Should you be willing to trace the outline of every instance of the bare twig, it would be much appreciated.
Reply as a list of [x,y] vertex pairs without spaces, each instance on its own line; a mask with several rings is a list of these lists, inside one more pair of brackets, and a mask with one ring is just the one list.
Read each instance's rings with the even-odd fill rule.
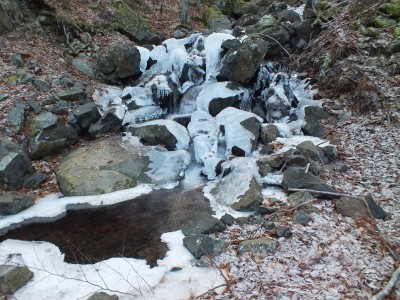
[[[228,280],[225,275],[219,267],[212,258],[207,255],[206,256],[209,260],[217,269],[225,281],[227,283],[225,284],[229,292],[232,293],[229,281]],[[214,288],[210,290],[213,290],[217,288],[217,287]],[[223,284],[222,286],[224,286]]]
[[279,210],[276,212],[269,215],[265,219],[267,220],[278,214],[283,213],[291,212],[300,208],[306,205],[317,201],[321,199],[316,198],[302,203],[301,203],[290,209],[283,209]]
[[333,192],[321,191],[310,189],[305,189],[293,188],[289,188],[288,191],[293,192],[297,192],[302,191],[312,193],[317,193],[323,195],[328,195],[342,197],[353,197],[351,196],[346,194]]
[[259,35],[263,36],[269,39],[270,39],[279,45],[284,51],[291,60],[291,56],[290,54],[283,46],[279,41],[272,37],[268,35],[260,33]]
[[386,285],[380,292],[369,299],[370,300],[382,300],[386,298],[391,292],[394,287],[398,281],[400,277],[400,267],[398,267],[393,273],[389,281]]

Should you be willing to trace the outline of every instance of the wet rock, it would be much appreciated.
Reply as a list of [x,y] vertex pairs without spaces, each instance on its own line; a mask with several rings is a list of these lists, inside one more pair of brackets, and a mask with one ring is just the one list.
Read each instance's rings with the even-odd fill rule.
[[228,245],[228,243],[224,241],[220,241],[212,238],[206,235],[200,234],[195,234],[187,236],[183,239],[183,244],[196,259],[200,258],[204,255],[210,256],[211,255],[215,255],[221,253]]
[[[370,218],[369,210],[371,212],[372,216],[378,219],[382,219],[386,218],[387,214],[373,199],[370,195],[364,197],[364,201],[362,198],[348,197],[343,197],[335,201],[336,207],[336,211],[340,214],[344,216],[355,218]],[[368,209],[367,207],[365,204],[368,204]]]
[[59,168],[56,173],[61,192],[65,195],[91,195],[102,194],[118,190],[134,187],[140,183],[164,184],[182,179],[184,171],[190,162],[190,154],[184,150],[170,151],[157,151],[150,147],[139,144],[133,144],[128,141],[122,142],[119,137],[109,137],[97,141],[88,147],[75,149],[65,156],[61,162]]
[[308,223],[312,221],[312,220],[308,213],[307,213],[303,211],[296,211],[293,216],[293,220],[294,224],[308,225]]
[[101,117],[99,110],[99,106],[97,104],[93,103],[88,103],[77,107],[74,113],[73,114],[69,116],[69,122],[74,128],[78,133],[82,131],[87,132],[92,124],[98,121]]
[[120,45],[114,45],[98,59],[96,69],[106,81],[113,83],[119,80],[125,80],[134,79],[138,77],[142,72],[140,68],[140,64],[141,58],[139,50],[135,46],[126,44]]
[[262,142],[266,145],[272,142],[278,137],[280,137],[278,129],[275,125],[269,125],[271,124],[264,125],[263,123],[263,125],[261,128],[261,136]]
[[291,231],[289,227],[285,226],[277,226],[275,230],[275,234],[278,238],[282,237],[287,238],[291,237],[293,233]]
[[12,294],[29,282],[33,278],[33,274],[28,267],[24,266],[23,267],[19,266],[11,265],[0,265],[0,292],[4,294]]
[[120,298],[116,295],[110,295],[104,292],[96,292],[87,299],[88,300],[117,300]]
[[[305,173],[305,168],[297,168],[293,167],[286,170],[283,175],[282,185],[284,189],[296,188],[301,189],[308,189],[321,191],[328,192],[336,192],[332,187],[319,178],[309,173],[311,172]],[[330,196],[323,195],[323,197],[328,197]],[[317,196],[317,193],[313,193],[313,194]]]
[[81,89],[76,87],[70,87],[72,88],[65,89],[58,91],[55,95],[58,99],[70,102],[77,102],[80,104],[85,104],[87,101],[87,96],[85,92]]
[[211,190],[211,193],[214,197],[216,201],[224,204],[229,206],[235,210],[242,211],[246,211],[253,210],[260,206],[263,200],[263,197],[261,193],[261,188],[260,186],[252,175],[248,173],[239,173],[233,172],[228,175],[217,182],[215,188]]
[[25,111],[26,107],[24,104],[18,103],[17,105],[10,110],[8,117],[8,124],[12,127],[18,132],[21,130],[24,124],[25,120]]
[[122,120],[117,113],[115,109],[109,109],[97,122],[90,125],[88,132],[91,136],[96,138],[97,137],[105,133],[114,133],[119,131],[122,127]]
[[216,232],[220,232],[224,230],[226,228],[225,227],[224,223],[217,219],[206,213],[199,213],[194,216],[194,217],[192,221],[182,226],[182,231],[184,235],[197,234],[208,234]]
[[19,212],[28,208],[34,204],[34,200],[33,197],[23,193],[15,192],[8,192],[1,196],[0,197],[0,215],[10,215],[15,214]]
[[252,36],[248,37],[238,49],[230,49],[225,55],[221,62],[221,67],[220,72],[217,78],[219,80],[229,80],[246,85],[254,76],[268,50],[268,43],[256,34]]
[[276,251],[278,244],[275,240],[265,237],[266,238],[261,238],[243,241],[239,243],[239,245],[238,249],[239,253],[252,252],[261,252],[265,251],[272,252]]
[[62,122],[57,116],[49,112],[45,112],[37,115],[35,117],[28,119],[28,124],[31,134],[30,143],[29,145],[30,151],[29,155],[31,159],[39,159],[52,154],[58,153],[68,146],[77,142],[78,140],[78,136],[71,126]]
[[232,215],[225,213],[221,218],[221,222],[222,222],[227,225],[230,226],[234,224],[235,220],[235,219]]
[[155,121],[151,121],[147,122],[137,125],[133,125],[127,128],[127,131],[140,138],[141,142],[145,144],[152,145],[159,145],[163,146],[168,150],[187,149],[189,145],[190,138],[187,129],[178,123],[171,120],[159,120]]

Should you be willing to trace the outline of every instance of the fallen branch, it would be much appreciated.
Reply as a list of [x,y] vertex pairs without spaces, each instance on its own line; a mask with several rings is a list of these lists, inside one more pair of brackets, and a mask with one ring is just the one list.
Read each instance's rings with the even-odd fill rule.
[[370,300],[382,300],[389,295],[396,284],[400,277],[400,267],[398,267],[393,273],[389,281],[386,285],[380,292],[369,299]]
[[260,34],[258,35],[263,36],[270,39],[279,45],[284,51],[291,60],[291,56],[290,54],[283,46],[279,41],[272,37],[268,35],[260,33]]
[[333,192],[321,191],[309,189],[290,188],[289,188],[288,191],[293,192],[300,192],[302,191],[312,193],[317,193],[323,195],[328,195],[342,197],[353,197],[351,196],[346,194]]
[[284,213],[291,212],[300,208],[306,205],[317,201],[321,199],[316,198],[302,203],[301,203],[290,209],[282,209],[276,212],[269,215],[265,219],[267,220],[276,215],[280,213]]

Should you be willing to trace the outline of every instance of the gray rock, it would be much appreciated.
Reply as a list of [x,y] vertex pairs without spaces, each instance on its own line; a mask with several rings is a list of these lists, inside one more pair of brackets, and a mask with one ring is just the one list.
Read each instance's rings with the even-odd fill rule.
[[74,125],[78,125],[80,130],[88,131],[91,125],[98,121],[101,117],[99,110],[99,106],[96,104],[91,102],[77,107],[75,111],[72,116],[74,117],[70,116],[69,120],[72,126],[75,127]]
[[334,169],[338,171],[339,172],[345,172],[350,168],[347,165],[340,162],[336,162],[334,165]]
[[247,38],[237,50],[232,49],[227,52],[221,62],[220,74],[217,76],[218,80],[231,80],[246,85],[254,76],[268,50],[268,43],[259,36],[257,35],[252,35]]
[[238,249],[239,253],[252,252],[261,252],[265,251],[272,252],[276,251],[278,244],[275,240],[265,237],[266,238],[261,238],[243,241],[239,243],[239,245]]
[[15,192],[7,192],[7,193],[0,197],[0,215],[10,215],[15,214],[19,212],[28,208],[34,204],[34,200],[32,196],[23,193]]
[[206,213],[199,213],[195,215],[193,219],[190,223],[186,224],[182,227],[182,231],[184,235],[197,234],[208,234],[216,232],[220,232],[224,230],[226,228],[225,227],[224,223],[217,219]]
[[126,44],[120,45],[114,45],[105,53],[97,60],[96,70],[101,73],[103,78],[107,81],[112,82],[118,81],[116,80],[133,78],[137,77],[142,73],[140,69],[140,63],[141,59],[139,50],[135,46]]
[[231,215],[227,213],[225,213],[221,218],[221,222],[222,222],[227,225],[230,226],[234,224],[235,220],[235,218]]
[[293,233],[291,231],[289,227],[285,226],[277,226],[275,230],[275,234],[278,238],[281,237],[287,238],[291,237]]
[[57,153],[64,149],[68,146],[77,142],[78,140],[78,136],[71,126],[62,122],[57,116],[49,112],[38,114],[38,115],[28,120],[28,125],[30,129],[32,136],[30,140],[30,157],[33,159],[39,159],[49,155]]
[[8,118],[8,124],[12,127],[18,132],[22,129],[23,126],[25,121],[25,112],[26,106],[20,103],[18,104],[10,110]]
[[63,115],[68,113],[68,111],[71,107],[71,103],[67,101],[61,100],[57,100],[54,105],[51,106],[50,112],[56,115]]
[[[335,201],[337,214],[338,213],[344,216],[355,218],[370,218],[369,210],[371,212],[372,216],[378,219],[383,219],[387,217],[387,213],[376,203],[370,195],[364,197],[365,201],[361,198],[349,197],[343,197]],[[367,207],[365,204],[368,204],[368,209]]]
[[15,190],[19,189],[22,185],[24,180],[24,176],[28,173],[32,171],[32,167],[25,156],[18,152],[9,152],[6,154],[1,156],[0,163],[0,186]]
[[115,109],[111,109],[105,113],[98,121],[90,126],[88,131],[91,136],[93,137],[97,137],[105,133],[114,133],[119,131],[122,127],[122,121],[116,113]]
[[87,96],[85,92],[82,89],[74,87],[64,89],[57,92],[55,95],[58,99],[70,102],[77,102],[80,104],[85,104],[87,101]]
[[96,292],[87,299],[88,300],[117,300],[120,298],[116,295],[110,295],[104,292]]
[[268,174],[272,172],[272,169],[270,165],[266,164],[259,164],[259,161],[257,161],[259,174],[263,177],[264,177]]
[[50,91],[51,87],[51,86],[47,81],[41,80],[35,78],[35,79],[32,80],[32,84],[40,91],[42,92],[46,92]]
[[307,192],[302,191],[300,192],[296,192],[289,195],[288,200],[290,204],[294,207],[302,203],[315,199],[311,194]]
[[[319,178],[309,173],[311,172],[305,173],[305,168],[293,168],[286,169],[283,175],[282,185],[284,189],[296,188],[301,189],[309,189],[327,192],[336,192],[332,187]],[[317,196],[317,193],[313,193],[313,194]],[[325,195],[322,197],[330,197]]]
[[338,157],[339,153],[337,147],[333,145],[329,145],[322,148],[322,149],[325,156],[328,160],[330,162],[332,162]]
[[28,104],[33,110],[36,114],[40,112],[41,110],[41,108],[35,100],[31,99],[29,99],[28,102]]
[[142,142],[149,145],[162,145],[168,150],[187,149],[189,145],[190,138],[186,128],[178,123],[171,120],[160,120],[156,121],[152,121],[143,123],[139,125],[135,125],[127,128],[127,131],[132,133],[132,135],[139,137]]
[[93,66],[87,61],[83,59],[78,58],[74,58],[72,61],[72,65],[78,70],[84,74],[90,77],[95,78],[95,71]]
[[278,13],[278,21],[281,22],[288,22],[294,24],[298,24],[301,22],[301,18],[298,13],[292,10],[288,9],[285,9]]
[[306,167],[309,162],[309,160],[297,150],[293,149],[290,149],[284,153],[283,158],[283,159],[286,164],[286,165],[293,166],[301,166]]
[[316,146],[310,141],[304,141],[296,146],[296,149],[305,157],[314,160],[318,160],[318,150]]
[[157,151],[150,147],[138,144],[132,145],[127,142],[123,142],[116,136],[102,139],[95,142],[87,148],[79,148],[72,151],[63,158],[56,173],[61,192],[65,195],[91,195],[102,194],[118,190],[134,187],[140,183],[144,183],[163,184],[176,181],[181,179],[187,166],[190,162],[190,157],[189,153],[183,150],[171,151]]
[[212,30],[214,31],[225,30],[229,30],[233,27],[229,19],[222,12],[218,6],[214,5],[213,5],[205,12],[204,19],[205,24]]
[[224,248],[228,247],[228,243],[224,241],[220,241],[212,238],[206,235],[200,234],[195,234],[187,236],[183,239],[183,244],[196,259],[198,259],[205,255],[209,256],[218,254],[222,252]]
[[260,206],[263,200],[263,197],[261,193],[261,187],[252,175],[248,173],[237,173],[233,172],[218,181],[215,188],[210,192],[214,196],[216,201],[224,204],[229,206],[235,210],[242,211],[246,211],[253,210]]
[[12,64],[18,68],[23,68],[25,63],[23,57],[22,59],[22,55],[19,53],[12,55],[11,59],[12,63]]
[[293,216],[293,222],[296,224],[306,225],[310,222],[312,221],[312,220],[308,213],[305,212],[300,210],[301,211],[296,211]]
[[245,14],[241,16],[235,23],[237,26],[241,26],[241,27],[245,26],[252,25],[256,24],[260,19],[260,17],[256,15],[252,14]]
[[267,230],[273,230],[275,227],[275,223],[271,221],[266,221],[262,223],[262,227]]
[[279,133],[278,129],[275,125],[267,124],[269,125],[262,126],[261,129],[261,136],[262,142],[266,145],[269,143],[273,142],[276,138],[280,136]]
[[6,294],[12,294],[16,292],[20,288],[29,282],[29,280],[33,277],[33,273],[25,266],[21,267],[12,265],[0,265],[0,292]]
[[33,188],[37,188],[41,183],[47,179],[47,175],[43,173],[39,172],[34,172],[36,173],[32,173],[25,176],[23,185],[24,187]]
[[9,96],[8,94],[0,94],[0,101],[6,100]]
[[325,137],[326,133],[325,127],[321,124],[320,123],[321,120],[324,120],[329,118],[329,113],[325,112],[323,108],[316,106],[307,106],[304,111],[305,113],[305,124],[302,128],[302,131],[307,135],[316,136],[321,138]]
[[267,157],[262,157],[257,160],[257,163],[259,166],[264,164],[268,165],[273,169],[279,169],[282,167],[283,163],[282,159],[278,156],[269,156]]

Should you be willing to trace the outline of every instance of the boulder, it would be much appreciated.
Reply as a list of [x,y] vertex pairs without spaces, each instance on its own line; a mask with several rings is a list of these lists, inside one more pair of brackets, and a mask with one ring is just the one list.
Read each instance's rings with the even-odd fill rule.
[[62,160],[56,173],[61,192],[65,195],[91,195],[108,193],[114,191],[134,187],[140,183],[164,184],[182,179],[184,171],[190,162],[190,154],[184,150],[170,151],[158,151],[149,146],[143,146],[136,139],[121,141],[119,137],[108,137],[97,141],[88,147],[75,149],[66,155]]
[[265,251],[272,252],[276,251],[278,245],[277,241],[267,237],[263,238],[260,238],[242,241],[239,244],[238,250],[240,254],[247,252],[261,252]]
[[232,172],[225,177],[216,182],[216,186],[211,191],[212,196],[214,197],[216,201],[223,204],[228,205],[235,210],[242,211],[249,211],[255,209],[262,204],[263,198],[261,191],[261,187],[255,179],[252,174],[246,173],[240,173]]
[[104,292],[96,292],[87,299],[88,300],[117,300],[120,298],[116,295],[110,295]]
[[225,30],[230,30],[232,27],[230,20],[224,15],[218,6],[214,5],[207,9],[204,15],[204,22],[210,29],[214,31]]
[[307,135],[316,136],[321,138],[325,137],[326,133],[325,127],[321,124],[320,123],[321,120],[325,120],[329,118],[329,113],[325,112],[323,108],[316,106],[307,106],[304,110],[304,114],[305,123],[302,128],[302,131]]
[[283,159],[286,164],[286,165],[293,166],[300,166],[304,167],[308,165],[309,161],[305,156],[300,153],[300,151],[294,149],[290,149],[284,153],[283,158]]
[[22,185],[25,177],[34,172],[34,167],[32,166],[25,153],[21,151],[20,147],[14,143],[0,136],[0,184],[2,188],[6,188],[10,189],[15,190],[19,189]]
[[192,220],[192,221],[182,226],[182,231],[184,235],[197,234],[207,234],[224,231],[225,227],[224,223],[217,219],[206,213],[197,213]]
[[235,146],[243,151],[246,156],[256,149],[258,137],[259,137],[262,119],[255,114],[234,108],[228,107],[222,111],[216,116],[217,120],[220,124],[224,126],[225,135],[226,141],[226,152],[230,153]]
[[[326,192],[331,192],[335,193],[336,191],[329,185],[319,178],[311,174],[310,172],[306,173],[304,168],[297,168],[293,167],[286,170],[283,175],[282,183],[282,187],[285,189],[295,188],[302,189],[308,189],[321,191]],[[318,196],[316,192],[311,194]],[[323,195],[323,197],[328,197],[330,196]]]
[[245,40],[238,49],[231,49],[226,53],[221,62],[220,74],[216,77],[219,81],[226,80],[231,80],[246,85],[254,76],[268,50],[268,43],[259,36],[257,35],[252,35]]
[[200,259],[204,255],[209,256],[218,254],[222,252],[224,248],[228,247],[228,243],[224,241],[220,241],[212,238],[206,235],[200,234],[195,234],[187,236],[183,239],[183,244],[196,259]]
[[12,294],[16,292],[20,288],[29,282],[29,280],[33,278],[33,273],[29,269],[29,268],[25,266],[5,265],[0,265],[0,292],[3,294]]
[[77,142],[78,138],[77,134],[71,126],[62,122],[57,116],[49,112],[44,112],[28,120],[28,125],[31,133],[30,146],[30,151],[29,155],[31,159],[39,159],[49,155],[57,153],[69,146]]
[[135,42],[139,44],[159,44],[161,40],[161,36],[156,33],[151,27],[145,19],[139,15],[132,9],[123,1],[113,1],[113,6],[115,7],[114,16],[114,25],[119,31],[125,35],[130,39]]
[[34,200],[32,196],[23,193],[15,192],[8,192],[2,196],[0,196],[0,215],[8,215],[15,214],[19,212],[28,208],[34,204]]
[[23,18],[20,7],[19,6],[19,2],[17,1],[3,0],[1,1],[0,2],[0,35],[2,35],[8,32],[13,29],[14,25],[18,24],[18,23],[22,22]]
[[318,160],[319,159],[318,155],[318,148],[310,141],[304,141],[297,145],[296,148],[304,157],[314,160]]
[[139,137],[140,141],[146,144],[151,145],[159,145],[163,146],[168,150],[187,149],[189,146],[190,138],[187,129],[183,126],[178,123],[171,120],[157,120],[147,122],[137,125],[133,125],[127,128],[127,131],[132,133],[133,136]]
[[125,44],[118,44],[114,45],[99,58],[97,62],[96,69],[99,74],[100,78],[112,83],[114,83],[120,80],[125,80],[134,79],[138,77],[142,73],[140,68],[141,56],[138,48],[133,45]]

